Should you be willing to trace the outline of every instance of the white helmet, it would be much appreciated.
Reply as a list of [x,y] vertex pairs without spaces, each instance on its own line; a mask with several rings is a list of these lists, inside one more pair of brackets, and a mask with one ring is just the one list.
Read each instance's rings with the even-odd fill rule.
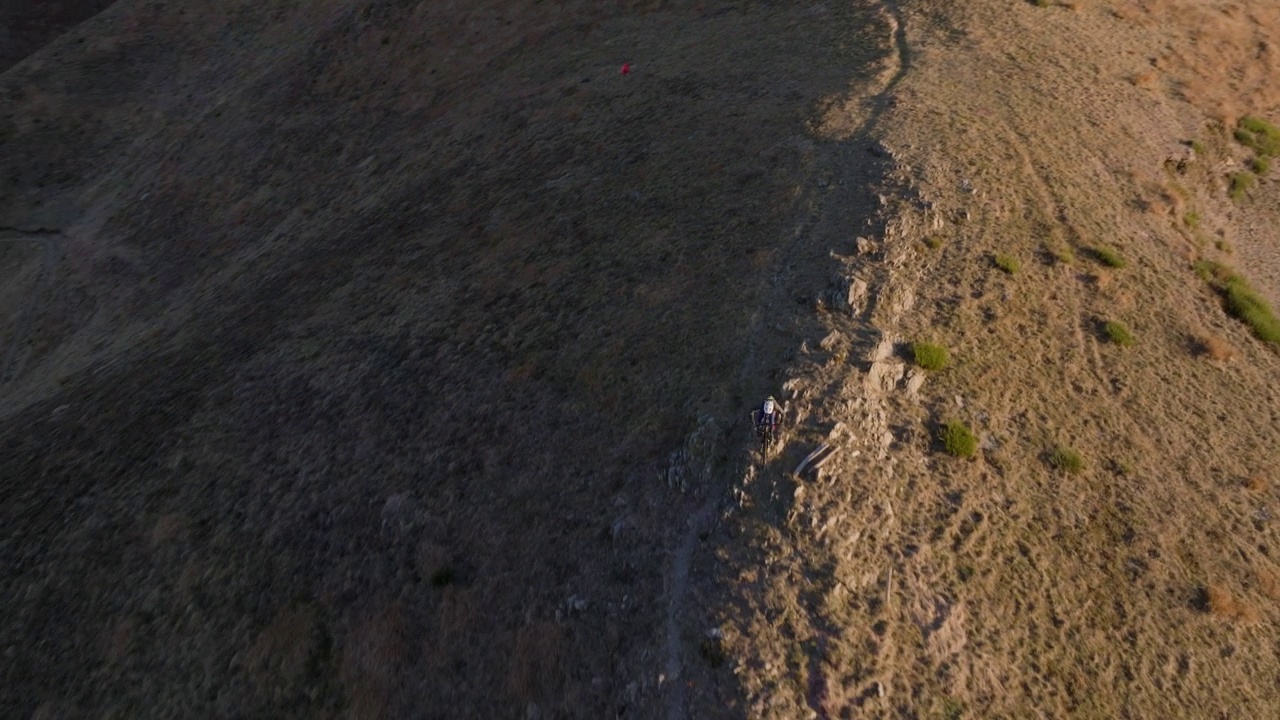
[[772,396],[768,396],[764,402],[763,407],[763,412],[765,415],[769,415],[773,414],[776,408],[776,404],[775,400]]

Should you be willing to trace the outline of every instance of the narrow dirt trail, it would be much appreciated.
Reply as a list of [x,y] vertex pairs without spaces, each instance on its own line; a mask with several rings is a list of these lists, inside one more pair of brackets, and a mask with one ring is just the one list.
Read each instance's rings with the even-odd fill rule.
[[[688,719],[688,688],[682,680],[684,665],[681,637],[681,620],[688,591],[690,571],[699,536],[710,531],[715,520],[717,507],[725,501],[730,482],[717,482],[700,505],[686,517],[683,531],[672,559],[667,583],[664,674],[666,687],[666,715],[669,720]],[[871,93],[865,103],[868,113],[853,135],[833,152],[837,163],[834,169],[837,180],[830,188],[856,189],[842,181],[855,161],[853,147],[864,145],[870,132],[874,130],[889,102],[890,95],[909,70],[911,57],[902,12],[895,2],[884,2],[881,6],[885,12],[893,50],[891,71],[882,85]],[[784,280],[788,263],[792,261],[800,244],[814,234],[814,219],[831,215],[832,194],[827,192],[813,212],[805,214],[793,232],[786,252],[780,254],[779,266],[772,275],[773,280],[765,298],[764,307],[785,307],[792,288]],[[748,379],[762,373],[757,345],[765,335],[771,335],[763,325],[767,313],[757,312],[753,318],[748,348],[741,375],[745,387]]]
[[40,272],[29,294],[27,304],[15,324],[13,334],[0,360],[0,386],[13,379],[18,356],[18,348],[24,345],[30,334],[35,315],[39,307],[41,297],[50,284],[59,258],[61,233],[55,230],[42,228],[26,229],[11,227],[0,227],[0,242],[22,243],[33,242],[40,245],[42,255]]

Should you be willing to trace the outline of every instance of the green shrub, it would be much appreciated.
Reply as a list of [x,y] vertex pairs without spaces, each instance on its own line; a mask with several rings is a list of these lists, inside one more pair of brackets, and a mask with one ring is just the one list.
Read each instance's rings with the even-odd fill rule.
[[1100,262],[1110,267],[1119,269],[1125,267],[1128,263],[1113,249],[1103,246],[1093,247],[1093,253]]
[[1251,163],[1251,167],[1254,173],[1260,176],[1264,176],[1269,173],[1271,165],[1271,161],[1269,157],[1265,156],[1258,156],[1253,159]]
[[1200,214],[1194,210],[1189,210],[1184,214],[1183,221],[1187,227],[1194,230],[1199,226],[1201,219]]
[[963,458],[972,458],[976,452],[978,445],[978,440],[969,427],[964,423],[958,420],[947,421],[941,430],[940,437],[947,453],[953,456]]
[[1134,344],[1134,338],[1131,332],[1124,324],[1117,321],[1107,321],[1104,326],[1104,331],[1111,342],[1121,347],[1128,347]]
[[1270,157],[1280,155],[1280,129],[1268,122],[1255,116],[1246,116],[1239,121],[1235,136],[1238,141],[1252,149],[1260,155]]
[[947,367],[950,361],[949,354],[945,347],[932,343],[918,342],[912,344],[912,351],[915,363],[925,370],[938,371]]
[[1280,321],[1267,301],[1257,294],[1242,277],[1236,275],[1225,284],[1224,292],[1229,312],[1250,326],[1256,336],[1265,342],[1280,343]]
[[935,236],[926,236],[923,241],[924,243],[929,249],[934,250],[938,249],[942,246],[943,242],[942,238]]
[[1201,261],[1195,264],[1196,273],[1221,294],[1225,301],[1228,312],[1235,317],[1249,325],[1255,336],[1266,342],[1280,344],[1280,322],[1270,304],[1251,287],[1246,279],[1224,264],[1211,261]]
[[1202,142],[1198,140],[1193,139],[1190,143],[1190,147],[1196,155],[1201,155],[1205,152],[1205,148]]
[[1078,474],[1084,469],[1084,462],[1082,457],[1078,451],[1068,447],[1058,447],[1051,452],[1049,459],[1050,465],[1056,469],[1071,474]]
[[1240,201],[1245,195],[1253,186],[1255,178],[1251,172],[1235,172],[1230,178],[1229,194],[1232,200]]
[[995,266],[1011,275],[1015,274],[1020,270],[1021,266],[1020,261],[1015,257],[1004,254],[997,254],[994,258]]
[[1052,256],[1056,263],[1069,265],[1075,262],[1075,256],[1071,247],[1064,243],[1053,243],[1046,245],[1047,252]]

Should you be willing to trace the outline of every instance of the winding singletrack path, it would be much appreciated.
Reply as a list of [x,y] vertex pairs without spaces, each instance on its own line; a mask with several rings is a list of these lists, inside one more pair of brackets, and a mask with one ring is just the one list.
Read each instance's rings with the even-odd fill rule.
[[[709,531],[715,518],[717,504],[722,501],[721,493],[710,491],[706,500],[686,517],[684,531],[672,557],[666,590],[666,632],[664,672],[666,695],[667,720],[685,720],[688,716],[687,687],[681,680],[684,664],[681,639],[681,616],[687,593],[690,570],[698,536]],[[870,113],[851,138],[853,142],[862,142],[878,123],[893,91],[909,70],[911,58],[901,9],[894,2],[885,2],[881,5],[887,14],[894,52],[894,72],[869,99]],[[775,282],[775,293],[785,294],[786,288]],[[757,353],[747,352],[748,364],[752,363]],[[744,376],[760,369],[744,367]],[[795,236],[796,242],[807,233],[797,232]],[[755,318],[757,325],[762,318],[758,312]],[[785,254],[780,262],[788,260]]]

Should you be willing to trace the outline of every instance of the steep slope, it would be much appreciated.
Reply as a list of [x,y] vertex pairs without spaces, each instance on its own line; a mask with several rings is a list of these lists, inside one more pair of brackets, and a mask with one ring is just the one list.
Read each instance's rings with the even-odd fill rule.
[[[845,91],[886,52],[880,17],[864,6],[775,3],[235,2],[147,3],[124,0],[6,72],[0,226],[18,229],[5,250],[5,380],[0,390],[4,576],[0,716],[279,717],[657,717],[682,704],[662,675],[671,660],[667,620],[685,607],[668,562],[730,446],[722,440],[786,360],[774,317],[792,317],[797,297],[774,279],[826,266],[826,246],[800,242],[809,189],[824,172],[808,124],[822,98]],[[671,455],[697,427],[707,427],[708,455]]]

